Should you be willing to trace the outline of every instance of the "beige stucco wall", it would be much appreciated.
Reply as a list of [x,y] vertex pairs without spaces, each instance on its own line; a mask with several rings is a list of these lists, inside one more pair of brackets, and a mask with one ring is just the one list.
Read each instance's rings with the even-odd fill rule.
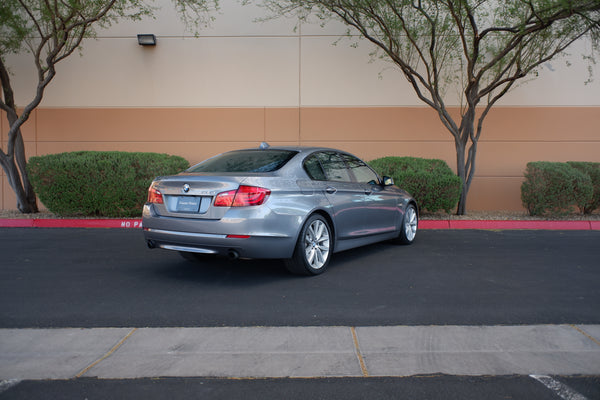
[[[154,151],[180,155],[195,163],[216,153],[236,148],[257,146],[262,140],[277,145],[313,145],[337,147],[354,153],[367,160],[389,155],[410,156],[444,159],[455,169],[454,145],[451,137],[437,120],[434,112],[424,107],[311,107],[254,108],[43,108],[36,111],[24,131],[28,155],[80,150]],[[538,160],[567,161],[571,160],[600,161],[600,141],[597,136],[600,123],[600,107],[498,107],[490,113],[478,152],[477,174],[472,186],[468,203],[469,210],[520,210],[520,186],[526,162]],[[3,177],[2,200],[4,208],[10,208],[16,201]],[[4,121],[2,127],[3,141],[7,126]]]
[[[338,24],[303,24],[294,30],[297,20],[279,19],[261,23],[253,21],[264,13],[256,6],[241,6],[234,0],[221,1],[222,10],[210,27],[202,29],[198,38],[185,29],[166,0],[155,20],[119,24],[99,33],[96,40],[86,40],[81,55],[73,55],[58,66],[58,75],[48,88],[41,106],[32,116],[24,130],[28,156],[76,150],[98,150],[155,151],[181,155],[194,163],[223,150],[257,145],[265,140],[273,144],[327,145],[351,151],[367,160],[386,155],[404,155],[444,159],[455,169],[454,143],[435,113],[421,104],[401,75],[390,63],[370,59],[371,46],[357,38],[339,40],[345,28]],[[519,189],[526,162],[539,160],[560,161],[575,160],[600,161],[600,78],[586,85],[587,65],[581,58],[589,44],[581,42],[572,49],[568,58],[551,62],[540,69],[538,78],[522,85],[507,95],[488,117],[479,147],[477,173],[469,195],[468,209],[521,210]],[[35,87],[35,74],[29,53],[8,57],[18,104],[23,106],[32,98]],[[0,178],[0,208],[15,208],[14,197],[3,174]],[[158,38],[157,47],[138,46],[136,33],[155,33]],[[2,149],[6,149],[7,122],[3,118],[0,124]],[[450,96],[447,103],[459,107],[459,100]],[[358,48],[349,47],[352,42],[358,42]]]

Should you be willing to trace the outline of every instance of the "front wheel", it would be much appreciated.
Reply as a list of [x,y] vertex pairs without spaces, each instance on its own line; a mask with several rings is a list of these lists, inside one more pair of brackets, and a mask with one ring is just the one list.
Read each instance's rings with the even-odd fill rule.
[[412,244],[416,236],[418,227],[418,215],[415,204],[409,204],[406,209],[403,218],[401,226],[401,230],[396,242],[400,244]]
[[308,219],[301,230],[292,258],[285,261],[286,268],[291,272],[295,274],[306,275],[317,275],[324,272],[328,264],[331,257],[332,247],[332,238],[331,229],[326,219],[320,215],[315,214]]

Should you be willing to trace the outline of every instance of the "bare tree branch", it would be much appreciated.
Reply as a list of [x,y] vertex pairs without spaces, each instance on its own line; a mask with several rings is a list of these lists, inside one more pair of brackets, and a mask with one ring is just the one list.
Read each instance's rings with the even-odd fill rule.
[[[0,102],[0,110],[7,113],[10,128],[8,133],[7,152],[0,150],[0,162],[17,197],[18,207],[23,212],[37,212],[37,206],[34,192],[27,175],[25,151],[21,128],[35,109],[40,105],[47,87],[56,75],[56,64],[71,56],[82,44],[84,39],[95,36],[95,28],[109,25],[113,22],[123,19],[137,20],[144,15],[152,15],[154,8],[143,0],[80,0],[71,2],[62,0],[3,0],[2,11],[9,23],[0,26],[0,76],[3,98]],[[4,58],[8,53],[16,52],[27,47],[32,53],[37,74],[37,83],[34,95],[19,115]],[[186,21],[205,19],[201,13],[209,12],[218,8],[218,0],[172,0]],[[197,18],[186,15],[190,10]],[[3,33],[9,39],[3,39]]]
[[[537,67],[563,53],[570,45],[584,36],[592,36],[592,40],[600,41],[600,0],[411,0],[264,0],[268,8],[280,15],[318,10],[318,15],[324,19],[339,19],[357,30],[361,35],[378,48],[399,68],[419,99],[437,112],[442,123],[453,136],[457,153],[457,173],[463,182],[463,191],[457,212],[462,215],[466,210],[466,197],[475,172],[477,145],[482,133],[484,120],[492,108],[518,81],[532,73]],[[451,115],[443,98],[450,87],[458,82],[461,83],[460,118],[455,120]],[[458,79],[453,79],[455,72],[459,74]]]

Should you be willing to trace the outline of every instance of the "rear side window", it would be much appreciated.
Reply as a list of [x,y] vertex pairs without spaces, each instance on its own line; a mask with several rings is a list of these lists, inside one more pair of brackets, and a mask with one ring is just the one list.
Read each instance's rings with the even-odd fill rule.
[[304,167],[309,176],[314,180],[324,180],[344,182],[351,182],[352,180],[347,169],[344,161],[338,153],[326,151],[314,154],[307,158],[304,163]]
[[304,165],[305,170],[309,176],[312,180],[325,181],[326,179],[325,173],[318,159],[314,154],[305,160]]
[[254,150],[242,150],[225,153],[211,158],[190,168],[187,172],[233,173],[262,172],[272,172],[277,170],[284,166],[297,152],[285,150],[263,150],[258,149]]

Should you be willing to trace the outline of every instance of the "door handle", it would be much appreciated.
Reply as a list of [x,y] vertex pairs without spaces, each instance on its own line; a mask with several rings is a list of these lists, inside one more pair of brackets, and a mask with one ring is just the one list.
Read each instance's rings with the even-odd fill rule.
[[334,187],[329,186],[326,188],[326,192],[329,194],[335,194],[337,191],[338,190]]

